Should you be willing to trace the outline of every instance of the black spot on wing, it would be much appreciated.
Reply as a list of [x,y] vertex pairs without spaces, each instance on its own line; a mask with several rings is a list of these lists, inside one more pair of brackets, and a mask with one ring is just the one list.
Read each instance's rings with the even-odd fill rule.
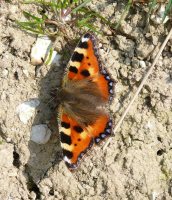
[[85,69],[81,71],[81,75],[85,76],[86,77],[90,76],[90,74],[88,70],[86,69]]
[[63,143],[67,143],[65,144],[71,145],[72,144],[71,137],[70,136],[65,134],[64,132],[60,132],[61,142]]
[[81,62],[83,60],[84,56],[84,55],[79,53],[76,51],[75,51],[71,59],[74,63],[76,61],[77,62]]
[[73,153],[65,149],[63,149],[63,155],[67,157],[69,159],[71,159],[73,157]]
[[75,73],[75,74],[78,73],[78,69],[74,66],[70,66],[69,69],[69,71]]
[[83,131],[83,129],[79,126],[74,126],[73,129],[78,133],[84,132]]
[[82,48],[87,49],[88,47],[88,43],[87,42],[83,42],[81,40],[78,46],[80,48]]
[[69,129],[70,128],[70,124],[65,122],[61,122],[61,126],[65,128],[65,129]]

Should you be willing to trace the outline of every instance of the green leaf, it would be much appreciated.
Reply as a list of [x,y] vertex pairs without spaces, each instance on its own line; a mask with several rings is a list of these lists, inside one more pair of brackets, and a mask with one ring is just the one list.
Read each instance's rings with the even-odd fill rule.
[[48,54],[48,58],[46,60],[45,64],[47,65],[51,60],[53,52],[53,48],[51,47]]
[[32,19],[40,22],[44,21],[42,19],[35,16],[25,11],[23,11],[24,16],[29,19],[31,18]]
[[16,21],[16,22],[18,25],[19,26],[23,29],[37,34],[43,34],[44,33],[42,29],[41,31],[41,28],[36,24],[32,22],[22,22]]
[[80,9],[83,7],[86,7],[84,6],[92,0],[86,0],[81,4],[79,5],[71,11],[71,13],[75,13]]

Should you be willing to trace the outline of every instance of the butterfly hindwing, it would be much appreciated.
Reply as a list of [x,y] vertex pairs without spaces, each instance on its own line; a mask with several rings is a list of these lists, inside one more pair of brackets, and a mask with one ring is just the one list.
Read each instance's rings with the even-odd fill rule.
[[92,147],[94,143],[97,144],[111,134],[112,123],[107,115],[103,115],[99,117],[93,125],[85,128],[82,128],[75,120],[68,117],[68,116],[64,114],[62,115],[60,131],[61,144],[63,152],[64,160],[69,169],[73,170],[77,168],[79,162],[90,148]]
[[[108,114],[101,112],[96,116],[96,120],[93,120],[89,123],[83,124],[75,117],[74,113],[80,113],[78,112],[71,112],[71,110],[74,111],[74,109],[70,108],[71,115],[69,114],[68,109],[69,105],[63,104],[60,107],[60,128],[61,144],[63,152],[63,158],[69,169],[73,170],[77,168],[79,162],[85,154],[94,144],[98,144],[108,136],[111,134],[112,126],[112,121]],[[113,90],[114,82],[111,78],[106,69],[102,67],[99,59],[95,43],[95,37],[89,33],[88,33],[83,36],[75,49],[73,54],[69,62],[66,73],[65,72],[64,82],[71,83],[70,81],[79,81],[74,83],[83,84],[82,80],[87,80],[92,82],[96,85],[96,89],[100,92],[100,96],[103,100],[104,103],[111,101],[113,94]],[[80,106],[83,105],[83,113],[82,117],[84,117],[84,109],[86,109],[84,104],[81,104],[84,102],[81,94],[77,95],[73,94],[72,93],[70,105],[81,110],[82,110]],[[92,99],[97,99],[93,97],[94,92],[90,92],[88,88],[83,91],[88,91],[89,93],[87,96],[84,94],[86,98],[89,97]],[[97,107],[96,102],[92,102],[87,99],[91,106],[87,109],[94,109],[93,106]],[[78,88],[74,85],[75,90],[71,88],[68,93],[74,91],[78,91]],[[78,100],[79,96],[82,100],[80,103]],[[90,114],[91,119],[91,111],[87,113]],[[63,84],[64,89],[66,84]],[[64,109],[64,105],[67,107]],[[76,99],[76,102],[73,100]],[[79,106],[75,105],[78,104]],[[96,107],[95,110],[96,113]]]
[[63,114],[62,117],[61,126],[60,130],[61,144],[63,152],[64,160],[67,166],[72,170],[78,167],[78,162],[86,152],[93,144],[93,138],[90,134],[89,136],[88,130],[84,130],[75,120],[68,117],[67,115]]

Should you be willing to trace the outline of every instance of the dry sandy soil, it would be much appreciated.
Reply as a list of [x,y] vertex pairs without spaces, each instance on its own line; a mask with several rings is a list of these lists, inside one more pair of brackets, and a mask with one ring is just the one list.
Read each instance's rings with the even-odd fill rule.
[[[47,103],[51,98],[50,92],[52,88],[59,86],[65,66],[68,60],[62,60],[59,67],[42,66],[37,76],[35,76],[35,67],[30,64],[30,54],[31,48],[37,38],[20,30],[15,25],[15,19],[23,19],[22,10],[26,7],[15,2],[7,3],[1,1],[0,8],[0,76],[1,83],[0,94],[0,200],[22,200],[33,199],[58,200],[62,199],[69,200],[91,200],[112,200],[168,200],[172,199],[172,38],[168,43],[153,72],[118,131],[107,148],[103,151],[101,146],[94,148],[90,154],[81,164],[80,168],[74,173],[69,172],[61,158],[61,150],[59,142],[58,132],[53,129],[51,138],[44,146],[30,141],[30,131],[33,124],[48,124],[53,114],[53,103]],[[117,122],[137,88],[147,69],[151,64],[157,50],[169,31],[171,25],[169,21],[164,25],[156,25],[152,21],[146,30],[145,25],[145,17],[147,10],[142,7],[135,6],[122,24],[121,34],[105,36],[99,36],[100,56],[116,81],[116,95],[110,109],[115,122]],[[17,105],[34,98],[40,99],[40,104],[35,115],[27,124],[23,124],[19,119],[16,113]],[[121,10],[124,5],[120,3],[112,3],[108,1],[94,1],[92,7],[100,11],[102,15],[114,21],[119,18]],[[57,38],[58,53],[62,52],[64,47],[61,42],[61,38]],[[31,11],[36,8],[27,5],[27,9]],[[75,49],[73,44],[70,49]]]

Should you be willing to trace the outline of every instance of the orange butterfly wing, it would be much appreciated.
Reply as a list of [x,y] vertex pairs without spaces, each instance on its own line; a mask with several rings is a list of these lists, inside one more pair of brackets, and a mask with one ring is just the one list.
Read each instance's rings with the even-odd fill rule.
[[[101,114],[93,124],[86,127],[81,127],[76,120],[68,116],[63,112],[63,109],[61,105],[60,112],[60,127],[61,145],[63,150],[64,160],[69,169],[73,170],[77,168],[79,161],[91,147],[94,143],[97,144],[111,134],[112,125],[112,121],[107,114]],[[91,34],[87,33],[81,39],[78,45],[75,49],[68,66],[64,80],[79,80],[89,78],[91,77],[97,85],[105,102],[112,99],[114,81],[110,77],[106,70],[101,65],[98,57],[97,50],[95,47],[95,39]]]

